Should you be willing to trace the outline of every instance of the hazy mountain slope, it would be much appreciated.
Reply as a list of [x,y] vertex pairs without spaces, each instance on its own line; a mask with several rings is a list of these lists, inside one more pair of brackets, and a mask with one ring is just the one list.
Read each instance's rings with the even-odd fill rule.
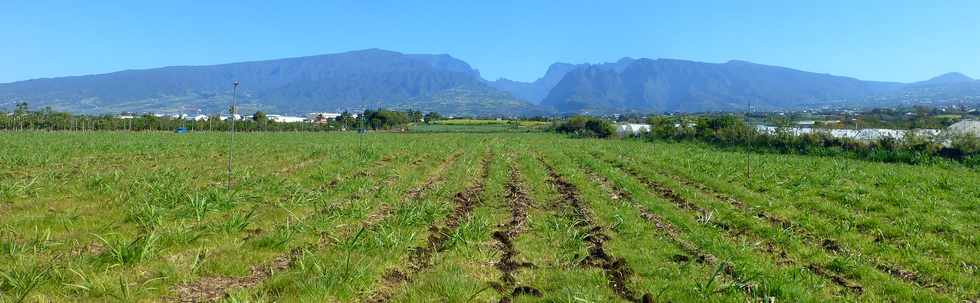
[[541,78],[529,83],[500,78],[487,84],[497,89],[509,92],[517,98],[528,101],[535,104],[540,104],[550,91],[568,72],[577,68],[591,66],[602,69],[621,71],[627,66],[635,60],[627,57],[613,63],[606,63],[594,65],[584,64],[575,65],[566,63],[553,63]]
[[950,72],[924,81],[913,83],[913,85],[931,85],[946,84],[967,83],[976,82],[977,80],[971,78],[961,73],[955,72]]
[[494,81],[487,82],[488,85],[494,88],[511,93],[515,97],[536,104],[540,103],[555,84],[569,71],[577,66],[566,63],[554,63],[549,68],[544,76],[530,83],[510,80],[502,78]]
[[860,100],[870,95],[885,93],[896,89],[902,85],[895,83],[862,81],[857,79],[801,71],[740,61],[732,61],[721,64],[665,59],[637,59],[620,71],[591,67],[580,67],[568,73],[552,90],[541,104],[554,107],[563,112],[617,112],[636,111],[645,112],[684,111],[743,111],[750,100],[756,109],[790,108],[802,104],[824,101],[847,100]]
[[120,110],[169,110],[179,108],[186,110],[197,108],[207,111],[224,110],[230,99],[232,81],[239,80],[242,103],[252,107],[284,111],[309,111],[359,107],[386,102],[395,103],[461,86],[482,86],[479,73],[464,62],[446,55],[407,55],[395,52],[372,49],[337,54],[207,66],[182,66],[140,70],[132,70],[96,75],[30,80],[0,85],[0,104],[27,101],[33,106],[52,106],[57,109],[85,112],[114,112]]
[[409,109],[427,112],[433,111],[452,116],[479,116],[483,117],[498,116],[519,116],[538,115],[543,113],[538,107],[528,102],[514,98],[512,94],[481,85],[464,86],[443,90],[430,96],[418,97],[389,107],[396,109]]
[[541,78],[529,83],[508,80],[486,81],[468,63],[447,55],[406,54],[377,49],[325,55],[205,66],[178,66],[93,75],[40,79],[0,84],[0,109],[9,109],[19,102],[28,102],[33,109],[49,106],[57,110],[85,113],[152,112],[213,113],[226,111],[230,103],[234,79],[242,82],[239,93],[242,112],[261,110],[279,113],[294,113],[388,107],[434,111],[452,115],[525,115],[559,113],[684,112],[721,111],[743,111],[750,101],[755,110],[793,109],[826,105],[869,106],[980,102],[980,82],[958,73],[945,74],[929,80],[913,83],[876,82],[738,61],[717,64],[681,60],[624,58],[613,63],[581,64],[554,63]]

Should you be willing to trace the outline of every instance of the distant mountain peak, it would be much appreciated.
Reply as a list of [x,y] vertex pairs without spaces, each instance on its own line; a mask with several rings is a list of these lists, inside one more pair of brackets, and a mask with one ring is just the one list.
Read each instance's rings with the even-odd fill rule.
[[733,65],[738,64],[756,64],[748,61],[734,59],[726,62],[725,64],[729,64]]
[[925,81],[919,82],[921,84],[943,84],[958,83],[971,82],[975,81],[975,80],[961,73],[957,72],[950,72],[930,79]]
[[557,62],[550,65],[546,73],[547,74],[556,72],[560,72],[563,74],[565,70],[566,71],[575,67],[575,65],[573,64],[562,62]]

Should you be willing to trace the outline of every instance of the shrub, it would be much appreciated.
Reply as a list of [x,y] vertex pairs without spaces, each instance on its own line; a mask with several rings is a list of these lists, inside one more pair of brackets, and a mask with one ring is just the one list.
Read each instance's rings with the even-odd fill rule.
[[562,133],[566,133],[581,137],[587,137],[606,138],[611,136],[615,133],[615,129],[610,122],[597,118],[585,116],[575,116],[557,126],[555,131]]
[[815,132],[797,135],[782,127],[770,134],[759,133],[734,116],[699,117],[695,127],[689,129],[682,120],[664,117],[654,117],[647,120],[653,129],[646,135],[649,140],[663,139],[679,141],[686,140],[705,142],[718,146],[738,146],[756,150],[807,155],[834,156],[848,156],[884,162],[901,162],[915,164],[933,162],[941,158],[945,158],[958,160],[969,166],[977,166],[969,163],[980,162],[980,138],[969,136],[959,136],[943,139],[930,137],[911,132],[901,139],[886,137],[872,141],[864,141],[848,138],[837,138],[826,132]]

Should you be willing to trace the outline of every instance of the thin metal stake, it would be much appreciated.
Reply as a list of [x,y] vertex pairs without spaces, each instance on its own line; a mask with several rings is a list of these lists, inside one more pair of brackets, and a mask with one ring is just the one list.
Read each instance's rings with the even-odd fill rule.
[[231,109],[231,113],[229,119],[231,119],[230,138],[229,144],[228,161],[228,171],[227,190],[231,192],[232,184],[232,169],[234,140],[235,126],[235,116],[237,112],[237,88],[239,84],[239,81],[236,81],[232,84],[234,85],[233,92],[233,101]]
[[[750,129],[749,136],[750,136],[748,144],[748,148],[746,154],[746,165],[747,177],[751,182],[751,146],[755,143],[751,141],[754,139],[754,129]],[[750,118],[751,108],[751,99],[747,99],[747,104],[746,121],[748,122]]]

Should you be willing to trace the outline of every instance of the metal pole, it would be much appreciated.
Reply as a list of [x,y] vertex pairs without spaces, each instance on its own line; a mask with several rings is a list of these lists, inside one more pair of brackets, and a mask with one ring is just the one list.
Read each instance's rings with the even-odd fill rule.
[[229,119],[231,119],[230,138],[229,144],[228,163],[228,173],[227,188],[230,192],[232,185],[232,171],[233,149],[234,142],[235,124],[235,115],[237,112],[237,88],[239,84],[239,81],[235,81],[233,84],[233,100],[231,109],[231,113]]
[[[747,177],[751,180],[751,148],[753,143],[752,141],[755,129],[750,129],[749,136],[750,136],[748,144],[748,149],[746,155],[746,165]],[[751,108],[751,99],[747,99],[747,103],[746,122],[748,122],[750,118]]]

